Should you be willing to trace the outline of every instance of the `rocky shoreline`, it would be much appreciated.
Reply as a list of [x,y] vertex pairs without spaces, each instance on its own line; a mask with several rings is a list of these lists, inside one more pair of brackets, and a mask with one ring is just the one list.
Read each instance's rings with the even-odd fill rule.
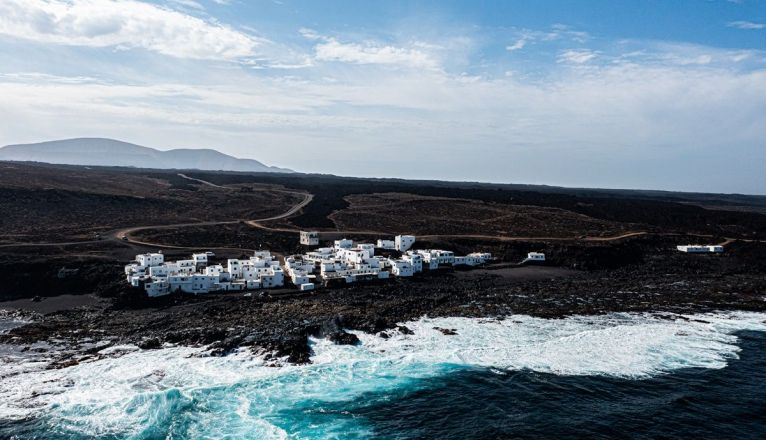
[[[338,344],[356,344],[356,337],[344,329],[362,330],[386,338],[388,330],[408,331],[400,323],[426,316],[435,317],[452,316],[501,319],[514,313],[557,319],[569,315],[592,315],[613,312],[651,312],[690,313],[723,310],[766,311],[766,245],[757,243],[733,243],[724,255],[686,255],[669,251],[655,254],[652,242],[637,242],[632,245],[643,251],[639,262],[608,269],[574,270],[564,267],[509,267],[501,265],[475,270],[431,273],[419,277],[319,291],[313,294],[224,294],[200,296],[174,296],[151,300],[133,297],[137,292],[127,291],[109,301],[29,317],[32,322],[12,329],[0,337],[0,342],[26,347],[39,342],[54,340],[69,347],[51,365],[52,369],[99,356],[89,341],[99,341],[99,350],[111,345],[134,344],[143,349],[155,349],[167,344],[208,346],[212,355],[224,355],[240,347],[250,347],[255,352],[268,354],[276,365],[282,361],[301,363],[310,362],[309,336],[327,337]],[[450,335],[451,329],[439,329]]]

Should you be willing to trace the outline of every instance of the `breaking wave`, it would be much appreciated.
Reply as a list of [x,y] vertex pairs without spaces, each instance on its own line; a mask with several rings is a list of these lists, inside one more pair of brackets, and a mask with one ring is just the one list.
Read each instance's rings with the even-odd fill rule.
[[113,347],[101,352],[108,357],[58,370],[45,370],[42,362],[25,358],[21,353],[4,355],[0,370],[0,435],[15,435],[21,438],[46,432],[50,437],[151,438],[348,438],[372,436],[373,428],[364,419],[342,411],[342,403],[401,397],[427,385],[427,379],[472,369],[494,371],[523,370],[569,376],[600,376],[640,380],[688,368],[721,369],[740,352],[736,332],[745,330],[764,331],[766,315],[753,313],[721,313],[684,316],[617,314],[601,316],[579,316],[553,320],[516,315],[505,319],[425,318],[405,324],[414,334],[389,331],[389,338],[354,331],[362,343],[356,346],[337,346],[324,339],[310,339],[313,351],[312,365],[269,367],[263,359],[244,349],[227,357],[205,357],[202,348],[175,347],[142,352],[134,347]]

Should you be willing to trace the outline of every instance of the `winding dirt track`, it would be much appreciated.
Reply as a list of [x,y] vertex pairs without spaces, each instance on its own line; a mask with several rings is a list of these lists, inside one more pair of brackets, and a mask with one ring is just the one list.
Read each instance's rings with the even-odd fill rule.
[[[157,229],[171,229],[187,227],[210,226],[233,224],[239,223],[241,220],[233,220],[229,221],[220,221],[198,222],[164,225],[142,226],[122,229],[111,232],[110,234],[113,239],[118,239],[132,244],[153,247],[171,249],[199,249],[195,247],[164,245],[160,243],[142,241],[133,239],[131,235],[142,230]],[[301,195],[303,199],[288,210],[283,213],[270,217],[244,221],[244,223],[253,227],[278,231],[282,229],[271,229],[260,224],[263,222],[274,221],[290,217],[296,214],[313,200],[313,194],[298,191],[284,190],[271,190],[278,192]],[[228,190],[232,188],[217,185],[203,180],[189,177],[179,172],[179,176],[205,185]],[[227,248],[215,248],[223,250],[253,250],[251,249]],[[288,231],[294,230],[284,229]]]
[[178,176],[183,178],[189,180],[208,186],[215,187],[213,188],[225,189],[229,190],[232,188],[228,188],[220,185],[215,184],[211,182],[200,179],[190,177],[182,173],[177,173]]
[[[258,219],[246,220],[213,221],[141,226],[119,229],[107,233],[110,239],[133,245],[167,249],[199,249],[198,247],[176,246],[137,240],[130,237],[137,232],[152,229],[171,229],[187,227],[212,226],[235,224],[242,222],[252,227],[275,232],[298,232],[300,228],[280,227],[270,227],[263,223],[289,218],[298,213],[313,200],[314,195],[306,192],[280,189],[272,191],[301,195],[303,199],[283,213],[270,217]],[[650,234],[646,231],[632,231],[617,236],[601,237],[543,237],[486,235],[476,234],[438,234],[417,236],[422,240],[457,239],[471,239],[506,242],[521,241],[568,241],[609,242]],[[363,230],[359,231],[349,230],[345,231],[320,231],[320,237],[325,239],[340,238],[346,235],[353,236],[379,236],[388,234],[378,231]],[[89,240],[72,242],[26,243],[4,244],[0,247],[64,246],[100,243],[105,240]],[[205,185],[219,189],[232,190],[231,188],[178,173],[180,177]],[[755,240],[731,238],[726,238],[722,245],[727,245],[737,240],[749,242],[762,240]],[[217,247],[218,250],[252,251],[252,249]],[[696,234],[688,234],[703,237],[713,237],[709,235]],[[680,235],[673,233],[658,233],[658,235]]]

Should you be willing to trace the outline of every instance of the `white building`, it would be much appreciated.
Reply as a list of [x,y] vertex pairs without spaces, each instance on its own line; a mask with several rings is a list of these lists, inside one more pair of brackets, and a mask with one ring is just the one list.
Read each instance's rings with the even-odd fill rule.
[[413,253],[409,253],[402,256],[402,259],[408,262],[412,267],[414,273],[419,273],[423,271],[423,257],[419,254]]
[[[415,242],[415,236],[399,235],[393,240],[377,240],[377,248],[389,249],[394,248],[405,251],[401,258],[387,258],[383,256],[375,256],[376,245],[371,243],[354,244],[352,240],[346,239],[336,240],[333,247],[318,248],[301,255],[295,255],[285,258],[283,264],[268,251],[257,251],[249,259],[228,259],[225,264],[210,264],[211,253],[194,253],[192,259],[165,262],[162,253],[136,255],[136,261],[125,266],[126,281],[136,287],[143,287],[149,296],[161,296],[176,292],[199,294],[216,291],[220,292],[279,287],[284,285],[286,278],[301,291],[313,290],[319,275],[326,282],[337,280],[348,283],[374,279],[386,279],[391,276],[410,277],[425,270],[457,265],[477,266],[491,260],[491,253],[474,253],[464,256],[457,256],[451,251],[437,249],[427,250],[409,250]],[[310,234],[304,237],[310,239]]]
[[345,239],[335,240],[334,243],[334,247],[336,250],[343,249],[350,249],[353,245],[353,240],[347,239],[343,238]]
[[192,255],[192,259],[194,260],[196,266],[201,267],[203,267],[207,265],[208,261],[208,254],[206,253],[196,253]]
[[391,273],[396,276],[401,277],[410,277],[414,275],[414,270],[412,264],[408,261],[402,258],[403,259],[390,259],[391,265]]
[[378,239],[376,245],[376,247],[383,249],[392,250],[396,248],[396,245],[394,240],[386,240]]
[[307,259],[305,259],[301,256],[293,256],[285,258],[284,271],[289,278],[293,285],[297,286],[302,290],[307,290],[302,286],[309,284],[313,285],[315,275],[311,274],[315,271],[315,264]]
[[452,266],[455,262],[454,252],[445,250],[435,249],[429,249],[427,250],[417,250],[413,252],[422,256],[424,264],[424,267],[428,267],[430,269],[436,269],[440,266]]
[[481,263],[486,263],[492,260],[492,254],[490,253],[475,252],[473,253],[468,254],[468,256],[474,257],[481,261]]
[[140,266],[149,267],[160,265],[164,262],[164,255],[161,253],[148,253],[144,254],[136,255],[136,261]]
[[541,262],[545,261],[545,255],[544,253],[536,252],[529,252],[526,259],[525,258],[525,262]]
[[135,287],[143,287],[149,296],[160,296],[175,292],[198,294],[214,291],[236,291],[248,289],[279,287],[284,285],[284,273],[277,260],[267,251],[258,251],[249,260],[229,259],[225,271],[222,265],[207,265],[209,253],[194,254],[192,259],[172,262],[165,262],[162,254],[144,254],[136,256],[136,262],[125,266],[126,280]]
[[720,253],[724,252],[723,246],[719,245],[679,245],[676,250],[686,253]]
[[300,231],[300,244],[308,246],[315,246],[319,244],[319,232],[315,231]]
[[414,244],[416,240],[415,236],[409,235],[397,235],[394,240],[395,244],[395,249],[401,252],[404,252],[410,249]]
[[366,253],[366,258],[373,258],[374,256],[375,245],[370,243],[361,243],[356,245],[356,249],[358,249]]
[[470,267],[477,266],[483,264],[483,260],[475,256],[469,255],[465,256],[455,256],[453,264],[455,266],[472,266]]

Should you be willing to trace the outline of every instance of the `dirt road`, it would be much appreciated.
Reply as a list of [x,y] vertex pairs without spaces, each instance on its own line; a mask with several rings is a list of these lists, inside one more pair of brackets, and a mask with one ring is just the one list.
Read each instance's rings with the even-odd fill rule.
[[[296,227],[269,227],[265,223],[288,218],[297,214],[314,199],[314,195],[306,192],[284,189],[270,189],[274,191],[301,195],[303,199],[281,214],[261,219],[216,221],[191,222],[172,224],[137,226],[111,231],[106,234],[109,239],[130,245],[169,249],[198,249],[192,247],[168,245],[160,243],[137,240],[131,236],[142,230],[171,229],[190,227],[228,225],[242,222],[252,227],[275,232],[288,232],[297,233],[300,229]],[[447,239],[469,239],[508,242],[519,241],[565,241],[610,242],[650,234],[646,231],[631,231],[620,235],[604,237],[586,237],[513,236],[470,234],[441,234],[419,235],[418,239],[422,241],[429,241]],[[319,231],[320,238],[327,240],[341,238],[348,236],[384,236],[389,234],[379,231],[360,230],[331,231]],[[58,246],[69,246],[100,243],[105,240],[96,240],[42,243],[23,243],[1,244],[0,248],[9,247]],[[178,176],[202,185],[225,190],[232,190],[233,188],[219,185],[200,179],[190,177],[178,172]],[[738,239],[734,238],[726,238],[722,245],[727,245]],[[228,250],[249,251],[249,249],[229,248],[216,248],[220,250]],[[711,237],[710,235],[696,235],[700,237]],[[660,235],[678,235],[660,233]]]

